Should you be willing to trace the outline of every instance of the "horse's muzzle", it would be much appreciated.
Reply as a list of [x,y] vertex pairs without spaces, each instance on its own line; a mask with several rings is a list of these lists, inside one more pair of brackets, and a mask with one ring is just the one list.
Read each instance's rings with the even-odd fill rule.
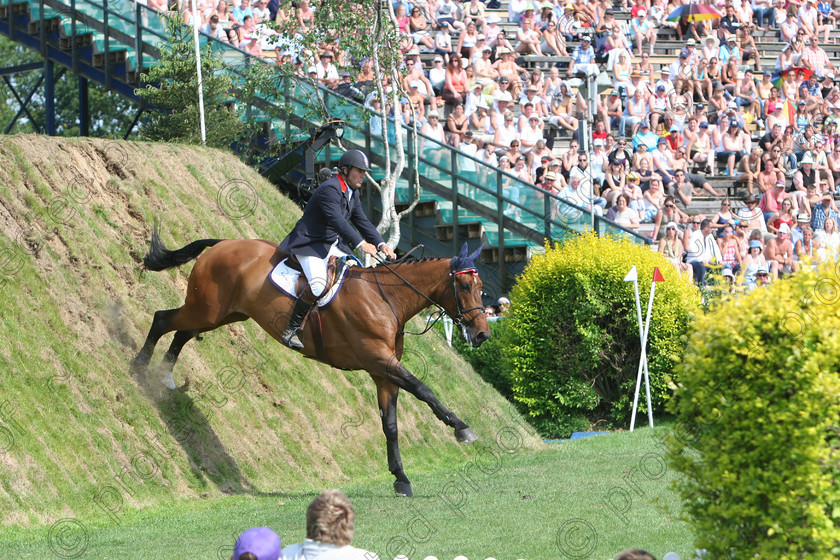
[[470,337],[470,343],[473,348],[477,348],[487,340],[490,338],[490,334],[489,330],[480,330]]

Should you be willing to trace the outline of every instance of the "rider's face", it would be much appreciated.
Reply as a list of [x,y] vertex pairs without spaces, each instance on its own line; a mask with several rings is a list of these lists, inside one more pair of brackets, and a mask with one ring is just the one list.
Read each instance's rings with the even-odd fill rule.
[[361,169],[353,167],[348,168],[347,183],[353,190],[358,190],[361,186],[365,176],[365,171]]

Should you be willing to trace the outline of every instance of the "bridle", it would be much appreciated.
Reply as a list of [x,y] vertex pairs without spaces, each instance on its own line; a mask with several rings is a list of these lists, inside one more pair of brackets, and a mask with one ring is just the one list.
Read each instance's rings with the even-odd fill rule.
[[[458,271],[452,272],[449,274],[452,278],[453,295],[458,313],[456,317],[449,315],[454,324],[462,328],[465,328],[469,326],[475,321],[478,316],[485,313],[483,305],[477,306],[471,308],[465,309],[462,308],[458,297],[457,280],[457,275],[462,274],[471,274],[477,277],[479,273],[474,269],[466,269]],[[476,310],[480,310],[480,313],[475,314],[472,319],[466,322],[464,318],[465,314]],[[439,305],[438,307],[442,309]]]
[[[426,333],[441,319],[444,314],[448,316],[456,326],[462,329],[466,329],[481,315],[485,313],[483,305],[463,309],[458,297],[457,280],[457,275],[468,273],[478,277],[477,269],[471,268],[451,272],[453,295],[458,315],[453,316],[442,306],[430,298],[392,268],[388,264],[384,259],[374,256],[375,260],[404,283],[408,287],[438,309],[437,316],[427,326],[425,330],[420,333],[409,332],[401,329],[400,334],[408,334],[421,335]],[[375,266],[373,272],[380,293],[387,303],[395,317],[399,321],[398,314],[379,281]],[[464,319],[466,314],[477,310],[481,311],[468,320]]]

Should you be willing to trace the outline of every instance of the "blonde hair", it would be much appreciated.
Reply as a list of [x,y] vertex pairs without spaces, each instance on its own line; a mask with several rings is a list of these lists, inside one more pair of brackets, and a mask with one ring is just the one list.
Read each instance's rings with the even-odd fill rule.
[[307,538],[340,546],[348,545],[353,540],[355,512],[347,496],[337,489],[330,489],[325,491],[313,500],[308,508],[306,517],[307,525]]

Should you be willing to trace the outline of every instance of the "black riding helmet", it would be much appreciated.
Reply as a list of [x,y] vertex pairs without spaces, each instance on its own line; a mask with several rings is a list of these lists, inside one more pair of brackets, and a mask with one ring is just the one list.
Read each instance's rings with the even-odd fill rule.
[[361,169],[365,171],[370,171],[368,159],[364,153],[358,150],[347,150],[341,157],[338,164],[339,169],[347,166]]

